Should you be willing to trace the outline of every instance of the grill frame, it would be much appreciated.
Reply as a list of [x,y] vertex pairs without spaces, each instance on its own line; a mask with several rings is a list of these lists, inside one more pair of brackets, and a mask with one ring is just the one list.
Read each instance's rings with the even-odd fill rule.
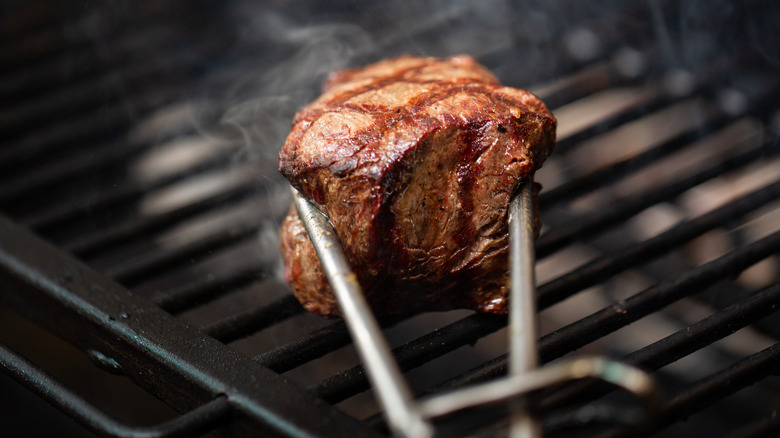
[[[66,90],[62,101],[87,96],[74,110],[88,112],[71,124],[55,123],[62,106],[46,107],[30,121],[17,114],[0,126],[15,141],[0,152],[0,168],[16,175],[29,169],[42,169],[33,178],[16,180],[0,189],[0,202],[15,218],[2,221],[0,247],[3,251],[2,285],[13,292],[1,294],[6,304],[75,345],[109,368],[118,362],[144,388],[182,412],[195,412],[215,406],[220,427],[251,436],[258,424],[276,423],[273,433],[306,436],[374,433],[329,405],[369,388],[360,366],[347,369],[306,390],[278,376],[350,344],[345,326],[337,321],[251,358],[240,354],[227,345],[300,315],[301,309],[288,295],[199,327],[185,327],[176,317],[260,280],[264,267],[243,266],[208,281],[198,281],[160,292],[148,280],[187,265],[187,260],[247,243],[262,227],[245,218],[227,229],[165,252],[143,254],[138,259],[120,258],[114,266],[101,264],[102,255],[139,237],[170,229],[190,217],[263,196],[281,182],[272,178],[259,184],[251,179],[180,208],[139,221],[115,222],[106,231],[67,237],[86,217],[131,203],[154,191],[234,162],[236,149],[231,147],[187,171],[141,185],[101,193],[91,209],[65,199],[48,209],[30,210],[21,205],[40,195],[44,200],[48,189],[73,182],[73,177],[107,164],[117,167],[171,139],[200,133],[190,128],[174,129],[164,137],[132,143],[112,136],[111,131],[132,125],[136,117],[181,99],[179,91],[198,84],[200,64],[231,43],[231,37],[208,40],[221,32],[211,30],[196,49],[168,62],[185,80],[144,88],[144,95],[114,102],[100,122],[89,111],[101,107],[88,90],[111,86],[111,78],[95,81],[92,73],[83,73],[84,90]],[[666,305],[683,295],[691,296],[707,289],[735,289],[719,281],[778,251],[777,232],[768,240],[736,248],[721,264],[710,265],[701,277],[692,277],[699,267],[648,289],[640,299],[609,307],[575,324],[540,338],[542,360],[547,362]],[[780,199],[780,180],[615,254],[597,260],[540,287],[540,309],[551,306],[619,272],[649,263],[673,248],[733,221]],[[554,231],[544,235],[537,244],[540,258],[580,241],[583,234],[601,234],[651,206],[668,201],[706,181],[775,154],[779,150],[774,132],[767,131],[763,144],[668,184],[625,199],[617,209],[574,217],[579,222],[570,226],[571,214],[546,218]],[[557,212],[569,201],[648,166],[704,138],[743,116],[719,109],[698,129],[687,131],[637,155],[575,179],[541,195],[542,208]],[[665,351],[670,343],[708,345],[746,324],[777,340],[777,324],[756,322],[775,303],[775,287],[763,292],[736,291],[741,301],[715,313],[716,328],[699,341],[674,335],[625,358],[658,369],[679,356]],[[745,52],[736,58],[728,54],[711,62],[715,68],[693,69],[695,87],[683,95],[657,96],[559,141],[557,153],[566,156],[581,143],[677,102],[697,96],[712,100],[721,85],[714,73],[736,59],[750,63],[761,53]],[[543,99],[556,105],[576,101],[603,87],[593,84],[606,75],[612,87],[634,86],[660,73],[652,68],[643,77],[616,75],[609,55],[622,44],[610,29],[593,30],[608,43],[602,56],[583,62],[569,59],[564,49],[551,50],[544,59],[565,58],[555,73],[569,78],[581,74],[579,86],[564,86]],[[410,370],[504,328],[506,319],[473,314],[396,348],[393,352],[404,370]],[[722,382],[736,376],[739,389],[766,375],[778,363],[773,349],[702,381],[670,401],[676,410],[665,415],[677,419],[718,391],[727,391]],[[506,373],[506,357],[501,356],[430,390],[459,387]],[[777,83],[745,93],[749,113],[770,124]],[[59,48],[48,28],[39,55],[16,55],[20,62],[41,63],[88,44],[75,38]],[[571,399],[587,400],[605,391],[591,384],[542,395],[540,406],[553,407]],[[61,147],[76,153],[102,143],[103,149],[42,168],[33,159]],[[36,75],[27,80],[20,66],[10,84],[21,84],[30,96],[49,90]],[[151,23],[167,23],[176,7],[168,5],[140,17],[156,17]],[[184,414],[183,427],[161,435],[194,433],[186,429],[205,417]],[[233,364],[242,374],[216,368],[194,372],[217,359]],[[763,422],[755,423],[755,433],[779,427],[771,411]],[[116,67],[119,56],[96,60],[97,73]],[[171,339],[180,336],[204,349],[196,354]],[[130,305],[146,318],[122,320],[122,309]],[[38,134],[20,138],[21,132],[38,122],[47,126]],[[129,45],[134,41],[131,25],[115,32]],[[0,89],[0,95],[23,98],[26,94],[10,86]],[[117,334],[126,335],[128,329],[146,339],[145,344],[128,337],[113,341]],[[322,416],[324,423],[299,412],[301,404]],[[386,329],[405,323],[406,317],[381,321]],[[635,45],[649,48],[646,34],[637,31]],[[482,56],[488,63],[508,53],[504,49]],[[247,375],[263,380],[270,388],[246,384]],[[166,80],[175,74],[157,65],[153,72]],[[663,19],[674,16],[674,7],[654,10]],[[105,271],[113,280],[76,260],[74,255]],[[95,284],[111,292],[115,299],[94,293]],[[223,418],[225,408],[219,394],[226,394],[231,415]],[[169,357],[187,356],[184,364],[169,364]],[[205,20],[213,10],[204,7],[198,17]],[[59,244],[59,249],[41,241],[41,235]],[[152,353],[148,345],[164,345],[164,350]],[[154,377],[141,371],[152,364]],[[23,230],[21,224],[35,230],[37,237]],[[654,310],[643,300],[656,301]],[[323,432],[323,423],[336,428]],[[655,49],[641,52],[651,58]],[[367,424],[379,425],[376,417]]]
[[[201,407],[217,402],[224,420],[226,409],[224,400],[229,400],[229,410],[237,410],[275,433],[284,433],[295,436],[311,436],[317,434],[324,420],[335,434],[345,436],[368,433],[353,420],[315,399],[312,395],[248,358],[207,336],[194,331],[147,301],[138,298],[117,283],[23,230],[4,217],[0,223],[0,234],[3,284],[25,292],[25,297],[15,296],[7,298],[20,300],[13,307],[25,309],[27,316],[78,347],[117,366],[116,371],[129,376],[142,387],[181,410],[198,413],[176,419],[184,429],[202,421]],[[94,428],[102,422],[95,414],[84,412]],[[117,435],[132,437],[133,429]],[[49,397],[55,396],[51,388],[46,388]],[[67,400],[57,403],[67,406]]]

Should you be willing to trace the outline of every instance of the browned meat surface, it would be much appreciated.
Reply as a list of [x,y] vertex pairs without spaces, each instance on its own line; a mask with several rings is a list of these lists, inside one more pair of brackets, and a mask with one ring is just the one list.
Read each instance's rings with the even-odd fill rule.
[[[492,74],[467,55],[440,60],[407,56],[333,74],[325,85],[323,94],[294,117],[292,131],[280,153],[280,170],[305,197],[315,202],[330,218],[352,266],[374,311],[383,315],[460,308],[502,314],[507,312],[508,249],[507,212],[510,198],[522,180],[538,169],[554,145],[556,121],[542,102],[526,91],[501,86]],[[281,227],[281,245],[286,268],[284,275],[306,310],[329,317],[340,312],[303,226],[293,208]]]

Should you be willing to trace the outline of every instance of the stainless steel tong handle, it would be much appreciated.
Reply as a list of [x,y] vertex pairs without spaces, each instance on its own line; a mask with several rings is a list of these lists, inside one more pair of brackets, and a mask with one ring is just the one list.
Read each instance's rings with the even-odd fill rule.
[[390,427],[396,435],[412,438],[427,438],[433,435],[432,425],[424,420],[419,410],[415,406],[411,391],[401,373],[374,315],[365,299],[356,276],[352,271],[344,255],[335,232],[327,217],[293,188],[293,197],[295,205],[301,218],[340,306],[348,328],[367,371],[368,376],[377,393]]
[[[510,278],[509,341],[509,376],[522,376],[538,367],[536,302],[535,273],[534,222],[533,193],[533,179],[529,178],[521,185],[519,193],[511,199],[509,209],[509,232],[510,236],[509,251]],[[528,410],[522,408],[522,403],[516,402],[511,414],[509,436],[513,438],[536,438],[541,436],[540,423],[530,415]]]

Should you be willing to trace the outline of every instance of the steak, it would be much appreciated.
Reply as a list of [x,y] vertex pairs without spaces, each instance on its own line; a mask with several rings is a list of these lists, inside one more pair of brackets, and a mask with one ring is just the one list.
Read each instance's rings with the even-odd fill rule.
[[[316,204],[330,218],[348,260],[356,274],[372,309],[378,314],[408,314],[422,311],[464,308],[504,315],[508,309],[508,204],[521,182],[539,168],[554,146],[556,121],[544,104],[530,92],[502,86],[492,74],[468,55],[441,59],[406,56],[332,74],[325,83],[322,95],[294,116],[291,131],[280,153],[280,171],[302,195]],[[308,311],[325,316],[337,316],[341,313],[301,221],[293,207],[281,226],[281,246],[285,267],[285,277],[297,298]]]

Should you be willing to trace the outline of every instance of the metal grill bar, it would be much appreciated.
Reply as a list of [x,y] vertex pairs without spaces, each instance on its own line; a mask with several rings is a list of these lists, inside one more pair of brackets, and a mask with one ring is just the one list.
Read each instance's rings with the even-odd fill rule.
[[231,272],[229,276],[215,278],[211,281],[201,282],[170,290],[153,294],[152,299],[159,307],[172,314],[176,314],[191,309],[199,304],[208,302],[231,291],[247,285],[258,279],[258,266],[253,266],[246,269],[238,269]]
[[250,310],[223,319],[202,328],[201,331],[224,343],[228,343],[241,338],[252,334],[262,329],[287,319],[303,311],[303,309],[294,297],[289,295],[275,301],[270,304],[256,307]]
[[322,356],[348,344],[351,340],[344,321],[340,321],[315,331],[308,335],[259,355],[254,358],[260,364],[278,373],[282,373]]
[[92,431],[102,436],[122,438],[128,437],[161,438],[185,437],[203,434],[226,422],[231,412],[231,406],[225,396],[220,396],[168,422],[153,427],[135,427],[127,426],[112,418],[31,363],[0,344],[0,368],[50,403],[67,414]]
[[[140,32],[135,32],[118,38],[109,53],[98,56],[92,51],[87,51],[76,53],[70,53],[51,58],[45,58],[40,62],[33,65],[25,64],[25,68],[21,71],[8,73],[0,73],[0,96],[9,99],[42,94],[66,83],[91,80],[97,75],[103,74],[107,71],[120,69],[130,62],[138,61],[144,54],[148,55],[153,49],[162,46],[173,37],[170,28],[160,26]],[[73,69],[67,77],[62,75],[59,70],[62,65],[68,65],[69,61],[83,68]]]
[[[79,86],[73,85],[59,92],[43,96],[36,100],[27,100],[20,104],[3,109],[0,113],[0,135],[11,137],[28,132],[30,127],[50,123],[62,117],[63,113],[75,114],[82,113],[92,114],[96,108],[112,111],[113,107],[120,108],[125,106],[127,102],[121,101],[112,106],[107,107],[103,106],[107,94],[115,99],[111,94],[126,87],[137,87],[148,90],[152,90],[157,94],[167,94],[178,88],[165,86],[158,89],[156,84],[161,79],[154,74],[160,75],[162,71],[157,72],[140,70],[136,72],[125,72],[131,77],[123,77],[110,76],[102,82],[89,82]],[[161,69],[170,68],[175,64],[160,67]],[[136,81],[147,81],[147,83],[133,83]]]
[[[597,123],[574,134],[558,140],[556,144],[556,153],[565,155],[582,142],[660,109],[681,101],[686,98],[701,93],[714,85],[714,81],[731,68],[736,63],[751,64],[760,60],[760,54],[752,50],[745,50],[741,48],[735,52],[722,56],[706,65],[698,67],[691,75],[691,81],[693,85],[682,94],[671,94],[665,90],[663,80],[650,85],[644,84],[645,88],[651,90],[647,97],[633,107],[617,113]],[[776,80],[761,86],[767,91],[777,87]],[[755,92],[747,101],[753,101],[760,96],[765,96],[764,92]],[[613,82],[609,85],[614,88],[619,85]]]
[[[635,85],[643,78],[638,75],[633,77],[618,73],[614,59],[598,60],[592,65],[580,66],[578,70],[562,76],[562,79],[528,90],[535,94],[547,104],[548,108],[558,108],[564,105],[578,100],[613,87],[622,87]],[[651,47],[645,47],[640,50],[636,50],[636,53],[640,53],[649,58],[653,56],[655,50]]]
[[261,226],[256,222],[247,221],[247,223],[236,225],[222,231],[172,249],[148,254],[141,258],[125,262],[120,265],[115,265],[105,270],[106,274],[127,286],[131,286],[147,280],[151,276],[187,262],[192,258],[213,251],[233,245],[250,236],[254,236]]
[[[583,142],[656,111],[682,101],[703,91],[712,86],[712,82],[718,78],[718,72],[724,69],[729,65],[725,62],[738,62],[742,56],[730,56],[723,59],[716,63],[715,71],[710,71],[706,68],[695,74],[694,87],[682,95],[668,95],[660,84],[650,86],[651,92],[647,100],[643,100],[633,107],[615,114],[595,124],[573,134],[561,139],[556,142],[556,153],[565,154],[570,152]],[[762,91],[769,92],[777,88],[777,81],[770,81],[761,85]],[[759,91],[746,98],[750,102],[765,96],[763,92]]]
[[[713,178],[721,176],[757,160],[778,152],[780,148],[772,142],[766,142],[760,147],[751,149],[672,183],[617,201],[608,209],[600,209],[583,217],[569,219],[566,224],[562,224],[554,229],[540,236],[537,242],[537,256],[542,258],[566,246],[582,236],[591,236],[622,222],[649,207],[665,200],[673,198],[702,183]],[[742,144],[735,145],[735,148],[741,148],[747,141]]]
[[[588,193],[640,170],[697,141],[737,120],[739,116],[720,111],[692,132],[683,133],[650,149],[644,151],[632,157],[612,163],[608,166],[578,177],[551,189],[541,192],[539,196],[539,203],[543,208],[550,207],[566,200],[570,200],[578,196]],[[774,101],[772,92],[760,95],[764,98],[750,106],[755,109],[766,108],[767,104]]]
[[539,305],[543,310],[583,289],[587,288],[631,267],[639,265],[668,252],[670,248],[677,246],[731,221],[735,217],[740,217],[763,206],[780,197],[780,181],[777,181],[695,219],[681,223],[654,237],[621,250],[614,254],[602,257],[586,264],[539,287],[540,294]]
[[[153,147],[153,143],[113,143],[97,145],[87,154],[80,154],[65,158],[47,165],[38,166],[26,173],[25,179],[7,179],[0,190],[0,203],[7,205],[21,197],[33,195],[63,183],[71,183],[86,172],[124,164],[129,160],[139,155]],[[172,133],[171,137],[186,134],[182,132]]]
[[[223,168],[229,161],[229,155],[225,154],[211,157],[180,172],[133,184],[126,183],[117,187],[113,190],[102,192],[94,202],[94,211],[106,211],[117,206],[140,199],[151,191],[160,189],[194,176],[205,174],[211,171]],[[52,204],[48,209],[23,216],[22,222],[46,235],[63,224],[75,222],[88,213],[82,208],[66,200]],[[114,224],[103,232],[108,235],[102,234],[92,238],[80,236],[70,236],[69,239],[74,240],[80,238],[86,239],[86,243],[79,243],[88,247],[105,245],[103,238],[109,241],[117,238],[111,232],[116,228],[123,228],[129,220],[123,223]],[[186,212],[190,209],[197,211],[207,206],[211,202],[217,202],[221,199],[218,194],[211,198],[200,201],[206,205],[193,202],[194,206],[181,206],[179,212]],[[156,219],[151,217],[145,221],[139,218],[140,224],[135,226],[142,228],[167,222],[164,214],[157,214]],[[237,185],[224,191],[224,196],[230,200],[232,194],[231,190],[241,191],[252,185],[248,171],[243,169],[247,179],[246,183]],[[242,168],[235,171],[241,172]]]
[[[104,257],[92,257],[96,266],[116,279],[128,285],[136,285],[144,281],[148,281],[150,277],[167,269],[189,263],[192,257],[208,254],[220,248],[231,247],[240,243],[250,236],[254,236],[262,224],[257,221],[255,215],[251,215],[246,208],[250,204],[237,206],[244,208],[237,215],[225,221],[224,228],[219,228],[208,234],[180,245],[175,245],[159,250],[152,248],[146,248],[134,257],[121,257],[112,259]],[[259,270],[268,266],[257,266]]]
[[[703,292],[705,288],[723,279],[737,274],[761,260],[780,251],[780,231],[751,244],[736,250],[709,263],[687,272],[677,278],[668,280],[635,295],[621,303],[615,304],[545,336],[540,339],[540,354],[544,362],[552,360],[629,324],[684,297]],[[506,370],[506,357],[502,356],[488,364],[451,381],[447,386],[461,386],[477,382],[487,377],[504,374]]]
[[[0,115],[0,131],[6,135],[20,132],[24,128],[48,121],[61,114],[67,109],[71,112],[89,110],[100,104],[106,97],[107,92],[130,88],[142,88],[151,86],[172,72],[181,74],[205,56],[212,55],[225,46],[225,36],[217,33],[204,35],[197,41],[183,48],[164,55],[148,56],[141,62],[114,67],[121,69],[121,76],[115,73],[79,81],[71,79],[65,83],[66,87],[51,91],[37,98],[28,95],[22,103],[4,108]],[[153,41],[152,44],[165,44],[161,41]],[[15,90],[21,93],[25,90]]]
[[[336,350],[349,344],[351,340],[343,321],[339,321],[279,347],[256,356],[255,360],[272,370],[282,373]],[[380,326],[385,330],[402,321],[407,317],[391,317],[379,319]]]
[[561,154],[565,154],[569,152],[579,144],[588,139],[607,132],[629,122],[672,104],[683,100],[684,96],[673,98],[668,98],[664,96],[658,97],[656,97],[648,101],[641,101],[636,106],[623,111],[620,111],[597,124],[588,127],[576,133],[557,141],[555,149],[556,153]]
[[224,190],[211,196],[156,215],[139,218],[134,218],[125,222],[120,222],[87,235],[80,236],[69,241],[64,242],[63,246],[70,251],[82,257],[88,258],[111,246],[129,241],[138,236],[168,228],[185,219],[210,210],[216,207],[245,201],[252,195],[258,193],[256,184],[248,183]]
[[[621,360],[649,371],[654,371],[659,369],[732,334],[742,328],[780,310],[780,285],[776,285],[751,296],[747,299],[731,305],[692,325],[628,355]],[[564,402],[570,403],[575,397],[587,396],[589,400],[605,394],[611,389],[599,388],[592,384],[570,385],[570,386],[546,397],[542,405],[549,409]],[[506,367],[506,359],[504,355],[500,360],[503,364],[496,362],[493,366],[497,368],[494,372],[501,373]]]
[[[760,352],[745,358],[725,369],[703,379],[680,393],[664,406],[658,417],[653,423],[649,432],[660,430],[675,421],[683,420],[698,411],[713,404],[721,399],[757,382],[769,375],[775,373],[780,362],[780,342]],[[605,436],[611,437],[636,436],[619,431],[615,431]]]
[[742,328],[760,319],[780,310],[780,285],[776,285],[757,293],[744,300],[733,304],[692,325],[623,358],[629,363],[637,364],[643,368],[653,370],[658,369],[733,333]]
[[[475,314],[444,327],[404,345],[393,350],[393,356],[403,371],[407,371],[420,366],[442,355],[468,344],[472,344],[481,338],[506,326],[507,322],[506,317],[483,314]],[[311,389],[320,397],[330,402],[335,403],[369,388],[362,365],[358,365],[331,377],[322,382]]]
[[108,111],[101,112],[98,117],[92,114],[65,122],[58,122],[17,140],[0,150],[0,172],[7,175],[15,174],[53,158],[47,156],[46,152],[55,149],[62,151],[86,147],[91,144],[111,138],[122,132],[134,118],[173,101],[175,97],[174,90],[168,89],[163,94],[139,97],[135,102],[130,112],[127,107],[118,108]]

